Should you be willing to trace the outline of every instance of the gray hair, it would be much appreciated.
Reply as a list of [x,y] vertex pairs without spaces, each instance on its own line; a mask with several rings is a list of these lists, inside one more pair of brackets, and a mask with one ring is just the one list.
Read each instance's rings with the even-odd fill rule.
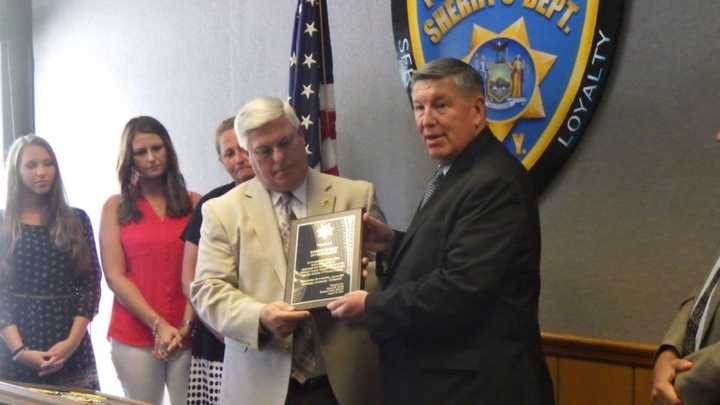
[[234,122],[234,127],[238,140],[238,144],[243,148],[248,150],[248,133],[265,125],[274,120],[284,116],[295,130],[299,128],[299,120],[294,110],[287,102],[275,97],[258,97],[243,105],[236,116]]
[[413,71],[410,78],[411,88],[418,82],[428,80],[439,80],[448,77],[452,77],[460,90],[467,94],[484,96],[484,86],[482,77],[478,71],[468,64],[458,59],[450,58],[442,58],[431,61],[421,68]]

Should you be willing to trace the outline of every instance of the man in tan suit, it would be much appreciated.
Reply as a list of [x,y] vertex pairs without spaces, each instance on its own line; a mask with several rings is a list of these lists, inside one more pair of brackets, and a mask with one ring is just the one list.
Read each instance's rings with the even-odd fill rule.
[[720,292],[717,286],[720,279],[720,259],[718,259],[713,269],[700,289],[694,292],[682,302],[680,310],[672,322],[659,348],[654,369],[654,380],[652,394],[653,405],[679,405],[720,404],[720,313],[718,309],[720,302]]
[[[240,145],[248,151],[256,177],[204,205],[196,278],[191,287],[192,302],[201,318],[225,337],[226,346],[221,401],[228,404],[350,404],[364,405],[378,403],[377,352],[362,325],[333,320],[325,310],[299,311],[283,302],[287,266],[283,217],[290,215],[300,218],[359,208],[375,213],[373,185],[366,182],[349,180],[323,174],[308,168],[304,141],[296,114],[287,103],[275,98],[261,97],[242,107],[235,120],[235,128]],[[297,356],[299,346],[309,347],[313,361],[309,367]],[[296,342],[301,333],[312,337],[308,346]],[[369,278],[365,285],[372,290],[377,280]]]

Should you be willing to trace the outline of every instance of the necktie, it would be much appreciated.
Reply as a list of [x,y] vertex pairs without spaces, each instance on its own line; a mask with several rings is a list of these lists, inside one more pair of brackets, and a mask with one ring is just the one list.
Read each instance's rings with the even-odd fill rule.
[[293,196],[291,192],[286,192],[281,195],[279,202],[278,221],[279,229],[285,254],[287,257],[289,248],[290,226],[291,221],[296,218],[292,211],[291,206]]
[[696,338],[698,330],[702,317],[705,312],[707,304],[720,278],[720,271],[715,271],[712,279],[705,290],[703,292],[692,311],[690,318],[688,319],[685,336],[683,344],[683,350],[684,354],[689,354],[695,351],[696,347]]
[[[310,318],[299,325],[293,335],[292,371],[291,376],[298,381],[303,383],[310,377],[317,366],[317,359],[314,346],[313,331],[312,323],[314,319]],[[289,253],[289,248],[290,226],[291,221],[296,218],[291,208],[291,205],[293,197],[292,193],[286,192],[280,196],[278,211],[278,225],[286,257]]]
[[302,383],[303,383],[310,377],[317,366],[317,356],[315,351],[313,335],[314,331],[312,326],[314,322],[312,316],[298,325],[293,335],[293,343],[292,364],[291,377]]
[[444,176],[444,171],[441,166],[435,173],[427,185],[421,202],[419,208],[422,208],[434,193],[438,187],[441,180]]

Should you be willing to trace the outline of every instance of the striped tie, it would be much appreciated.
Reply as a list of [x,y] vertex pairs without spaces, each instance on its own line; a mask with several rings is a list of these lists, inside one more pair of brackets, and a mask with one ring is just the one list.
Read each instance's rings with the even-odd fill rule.
[[427,185],[424,193],[423,198],[420,204],[419,209],[421,209],[431,197],[434,193],[438,187],[441,180],[444,176],[444,171],[441,166],[435,173]]
[[[292,369],[291,376],[301,383],[304,383],[317,367],[317,355],[315,351],[314,338],[313,319],[309,318],[301,323],[294,332],[293,337]],[[285,192],[280,196],[277,215],[280,234],[286,256],[289,255],[290,223],[296,218],[291,207],[293,196],[291,192]]]
[[696,350],[696,338],[700,322],[706,309],[709,300],[720,278],[720,271],[716,271],[710,283],[699,298],[687,322],[686,332],[683,344],[683,351],[685,355],[692,353]]
[[281,195],[279,202],[279,208],[277,213],[279,230],[283,245],[284,251],[286,256],[288,255],[290,234],[290,224],[292,220],[296,218],[291,208],[291,204],[293,197],[292,193],[286,192]]

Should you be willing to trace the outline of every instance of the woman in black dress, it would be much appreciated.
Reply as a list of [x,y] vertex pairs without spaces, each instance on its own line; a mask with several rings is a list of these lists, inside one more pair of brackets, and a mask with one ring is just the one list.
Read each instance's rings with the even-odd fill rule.
[[[190,221],[184,231],[182,238],[185,242],[183,261],[182,283],[186,296],[190,299],[189,289],[194,277],[202,219],[202,205],[209,199],[221,196],[239,184],[252,178],[254,174],[248,159],[248,152],[239,146],[235,132],[233,128],[234,116],[224,120],[218,127],[215,134],[215,146],[220,161],[229,175],[233,178],[233,182],[221,186],[211,191],[202,197],[194,211]],[[210,405],[219,404],[219,398],[223,367],[224,345],[222,336],[216,331],[212,331],[200,322],[195,322],[190,373],[189,379],[187,405]]]
[[43,139],[29,134],[16,140],[10,150],[7,167],[7,198],[4,212],[0,221],[0,333],[4,344],[0,344],[0,379],[5,380],[98,390],[99,386],[93,350],[87,328],[97,311],[100,295],[100,273],[91,224],[85,212],[68,206],[55,154],[48,143]]

